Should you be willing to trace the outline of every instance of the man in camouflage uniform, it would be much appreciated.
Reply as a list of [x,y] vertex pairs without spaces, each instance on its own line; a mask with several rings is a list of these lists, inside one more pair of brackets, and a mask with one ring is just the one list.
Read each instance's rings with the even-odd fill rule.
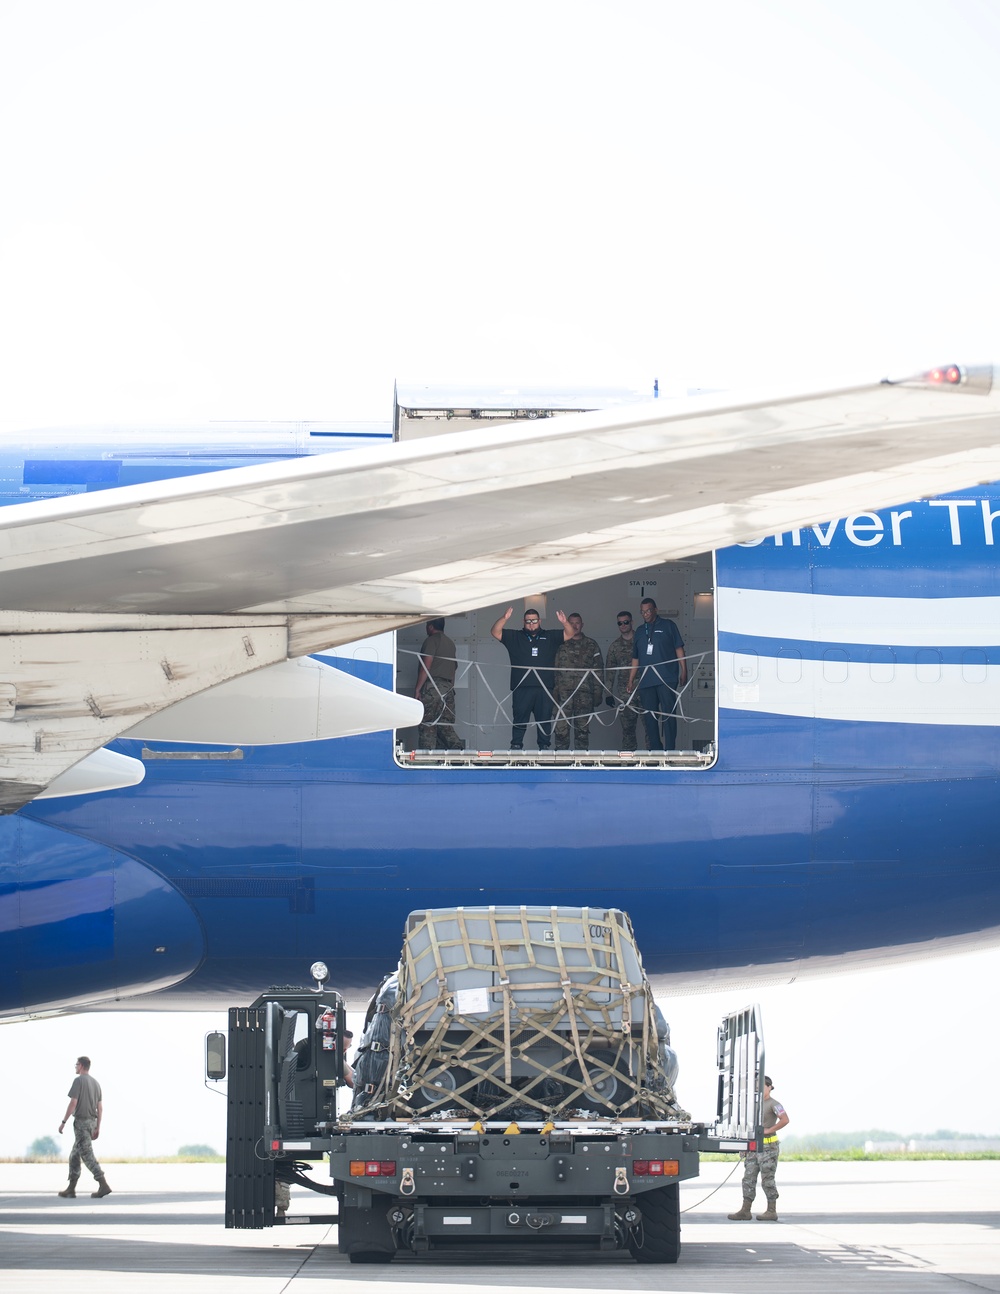
[[772,1086],[770,1078],[765,1075],[762,1117],[764,1144],[759,1150],[746,1152],[743,1182],[743,1203],[740,1210],[728,1216],[730,1220],[749,1220],[756,1191],[758,1172],[767,1202],[766,1211],[757,1215],[759,1221],[777,1221],[776,1203],[778,1198],[775,1175],[779,1157],[779,1147],[777,1132],[789,1122],[789,1118],[783,1107],[772,1096]]
[[281,1218],[286,1215],[291,1203],[290,1182],[276,1177],[274,1184],[274,1198],[276,1214]]
[[571,613],[567,618],[574,634],[560,646],[555,658],[555,686],[554,691],[558,720],[555,726],[554,743],[556,750],[569,750],[571,727],[575,749],[583,750],[589,749],[589,727],[592,716],[601,704],[604,696],[603,663],[601,651],[596,641],[583,634],[583,621],[579,613]]
[[455,681],[457,664],[455,643],[444,633],[445,619],[439,618],[427,622],[425,627],[427,636],[422,646],[415,695],[424,705],[423,719],[418,729],[417,749],[424,750],[446,749],[463,750],[464,744],[455,732]]
[[[291,1167],[286,1163],[281,1165],[280,1170],[276,1165],[276,1172],[274,1184],[274,1202],[276,1215],[281,1219],[286,1216],[291,1205],[291,1196],[290,1192],[291,1182],[287,1177],[277,1175],[279,1171],[283,1173],[292,1171]],[[342,1044],[345,1055],[343,1066],[345,1086],[349,1089],[354,1089],[354,1071],[351,1065],[346,1061],[346,1053],[353,1044],[353,1032],[345,1029],[342,1039]]]
[[637,751],[637,723],[639,711],[634,702],[630,704],[628,683],[634,647],[634,627],[631,612],[621,610],[616,617],[620,636],[609,647],[606,664],[606,676],[609,695],[609,704],[617,703],[622,732],[621,750]]
[[98,1139],[103,1115],[102,1091],[100,1085],[89,1073],[91,1062],[88,1056],[80,1056],[75,1064],[76,1076],[69,1090],[69,1103],[59,1129],[61,1133],[70,1117],[74,1118],[74,1143],[69,1160],[69,1185],[57,1194],[64,1198],[76,1198],[76,1184],[80,1177],[82,1161],[98,1183],[98,1190],[92,1193],[92,1198],[101,1198],[112,1192],[93,1151],[92,1142]]

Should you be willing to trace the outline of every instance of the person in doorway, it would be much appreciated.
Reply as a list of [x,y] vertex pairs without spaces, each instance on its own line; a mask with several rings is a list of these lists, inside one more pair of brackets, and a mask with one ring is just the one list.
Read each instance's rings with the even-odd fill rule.
[[640,673],[640,697],[649,751],[676,749],[676,706],[680,691],[688,679],[683,640],[675,623],[659,616],[655,600],[646,597],[640,604],[643,623],[634,633],[632,665],[628,685],[630,695],[635,685],[636,675]]
[[777,1221],[776,1205],[779,1193],[776,1186],[775,1177],[779,1156],[778,1131],[789,1123],[789,1118],[783,1106],[773,1098],[771,1078],[764,1076],[764,1095],[762,1107],[763,1146],[756,1151],[746,1151],[744,1173],[742,1185],[743,1202],[740,1210],[728,1216],[730,1220],[750,1220],[759,1173],[767,1204],[766,1210],[756,1216],[763,1221]]
[[57,1194],[63,1198],[75,1198],[77,1183],[81,1174],[81,1162],[85,1165],[97,1181],[98,1189],[91,1193],[93,1198],[102,1198],[112,1191],[93,1151],[92,1142],[98,1139],[103,1116],[102,1087],[90,1074],[91,1059],[86,1056],[79,1056],[75,1064],[76,1076],[68,1092],[69,1103],[59,1127],[60,1134],[71,1117],[74,1122],[74,1143],[69,1159],[69,1184]]
[[598,708],[605,690],[603,676],[603,661],[600,648],[596,641],[584,634],[582,616],[577,612],[569,614],[568,620],[574,635],[559,646],[555,659],[555,698],[558,716],[554,732],[556,750],[569,750],[571,743],[578,750],[587,750],[589,746],[589,730],[591,719]]
[[629,688],[630,668],[633,657],[634,641],[634,628],[632,614],[627,611],[620,611],[617,616],[618,638],[613,641],[608,650],[606,666],[606,675],[608,694],[608,704],[617,706],[622,732],[622,750],[633,751],[638,749],[637,732],[638,708]]
[[421,650],[415,696],[424,705],[424,716],[418,729],[417,748],[423,750],[445,749],[464,750],[464,745],[455,732],[455,682],[457,661],[455,644],[445,633],[445,619],[439,618],[426,622],[426,637]]
[[537,610],[530,608],[525,611],[522,630],[510,630],[505,627],[513,613],[512,606],[491,627],[491,635],[506,648],[511,664],[510,682],[513,722],[510,749],[522,750],[528,724],[533,716],[536,724],[538,749],[545,750],[551,747],[555,657],[561,644],[573,637],[574,631],[563,611],[556,611],[556,617],[563,627],[561,631],[542,629],[540,616]]

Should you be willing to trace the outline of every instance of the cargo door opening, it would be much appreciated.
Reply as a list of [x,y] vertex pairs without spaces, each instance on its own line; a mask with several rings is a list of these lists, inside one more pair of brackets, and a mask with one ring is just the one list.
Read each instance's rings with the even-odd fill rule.
[[[455,646],[454,721],[445,683],[438,687],[435,722],[396,733],[396,760],[403,767],[571,766],[576,767],[705,768],[715,761],[717,733],[715,579],[714,553],[707,553],[565,588],[542,589],[515,603],[508,629],[521,630],[526,609],[537,609],[544,629],[560,630],[556,610],[582,615],[584,633],[601,650],[599,678],[581,667],[575,675],[550,668],[544,678],[553,713],[548,748],[540,748],[538,722],[528,722],[520,749],[515,748],[511,659],[489,632],[509,603],[447,617],[444,632]],[[658,390],[614,389],[546,390],[519,388],[459,390],[401,383],[396,388],[393,420],[394,438],[404,442],[450,432],[494,428],[502,422],[558,418],[567,413],[634,405],[648,401]],[[640,602],[645,596],[654,598],[660,616],[675,623],[683,641],[687,676],[672,705],[676,724],[669,750],[651,748],[640,690],[624,701],[619,670],[607,671],[608,650],[619,637],[618,614],[626,610],[635,629],[641,625]],[[426,629],[424,623],[397,633],[396,690],[414,696]]]
[[[567,588],[542,591],[517,601],[506,628],[519,631],[527,610],[538,610],[543,630],[562,631],[555,612],[581,615],[583,635],[598,644],[599,667],[556,666],[537,669],[551,710],[548,748],[540,746],[540,722],[533,714],[524,729],[522,749],[515,749],[514,696],[511,659],[505,646],[492,637],[491,629],[510,604],[496,605],[446,618],[443,633],[454,646],[454,721],[450,722],[447,681],[424,683],[432,701],[431,723],[396,732],[396,762],[405,767],[571,766],[580,767],[705,768],[715,761],[717,728],[715,667],[716,642],[714,554],[705,554]],[[632,636],[643,623],[639,603],[651,596],[661,618],[674,622],[682,638],[686,679],[678,684],[674,704],[675,740],[671,749],[652,749],[640,686],[626,692],[631,663],[618,665],[627,649],[618,620],[631,618]],[[413,696],[428,630],[423,623],[397,633],[396,690]]]

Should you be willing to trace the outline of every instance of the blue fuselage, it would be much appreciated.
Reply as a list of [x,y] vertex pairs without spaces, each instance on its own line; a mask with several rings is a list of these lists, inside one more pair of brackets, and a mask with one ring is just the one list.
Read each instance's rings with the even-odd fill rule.
[[[186,759],[128,740],[115,747],[146,762],[143,784],[117,793],[35,802],[0,823],[0,1011],[6,1015],[109,1000],[156,987],[161,1005],[195,1006],[253,993],[272,983],[300,982],[311,959],[326,959],[337,987],[359,995],[395,965],[404,917],[412,909],[460,904],[589,904],[629,911],[650,977],[686,981],[779,968],[789,974],[845,956],[863,961],[902,946],[988,938],[1000,927],[997,671],[1000,667],[1000,603],[990,516],[1000,508],[1000,490],[993,486],[721,551],[716,556],[718,710],[717,759],[705,769],[403,767],[394,759],[392,734],[218,753],[219,758]],[[162,449],[112,460],[113,447],[54,446],[48,458],[0,460],[10,503],[68,488],[114,488],[125,476],[108,461],[174,476],[179,462]],[[188,469],[209,470],[332,446],[328,441],[289,451],[270,445],[258,455],[216,451]],[[391,665],[369,667],[367,677],[392,687]]]

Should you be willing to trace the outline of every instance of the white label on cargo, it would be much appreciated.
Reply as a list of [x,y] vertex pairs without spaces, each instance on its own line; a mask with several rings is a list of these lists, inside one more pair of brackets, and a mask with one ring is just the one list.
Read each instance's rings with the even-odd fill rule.
[[447,1216],[442,1218],[442,1223],[445,1225],[472,1225],[472,1220],[471,1216],[459,1217],[449,1217]]
[[488,988],[470,988],[456,990],[454,996],[455,1014],[470,1015],[486,1013],[490,1010],[489,992]]
[[587,1220],[586,1215],[561,1215],[561,1222],[565,1224],[586,1224]]

